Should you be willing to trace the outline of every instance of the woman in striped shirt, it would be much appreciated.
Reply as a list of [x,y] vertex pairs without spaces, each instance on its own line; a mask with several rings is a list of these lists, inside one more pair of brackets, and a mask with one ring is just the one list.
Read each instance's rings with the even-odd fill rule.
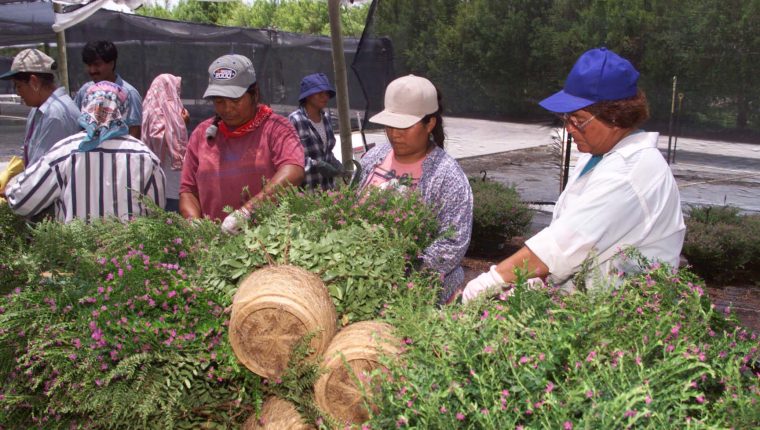
[[150,200],[163,208],[165,201],[165,177],[158,159],[143,142],[129,135],[124,118],[127,108],[127,94],[123,88],[111,82],[101,81],[91,86],[86,93],[79,123],[85,130],[59,141],[41,158],[12,180],[6,188],[6,195],[9,205],[14,212],[23,216],[34,216],[54,204],[57,219],[63,222],[69,222],[75,219],[88,220],[114,216],[123,220],[146,214],[148,210],[143,200]]

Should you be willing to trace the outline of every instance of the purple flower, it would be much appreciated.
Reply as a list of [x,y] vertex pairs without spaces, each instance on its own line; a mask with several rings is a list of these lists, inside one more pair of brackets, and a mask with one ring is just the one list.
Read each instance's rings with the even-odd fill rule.
[[546,393],[550,393],[552,392],[554,388],[554,385],[551,381],[547,383],[545,390]]

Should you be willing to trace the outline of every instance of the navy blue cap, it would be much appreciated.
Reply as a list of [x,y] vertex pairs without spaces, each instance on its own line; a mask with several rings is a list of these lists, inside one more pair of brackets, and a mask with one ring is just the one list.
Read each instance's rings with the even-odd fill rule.
[[619,100],[634,97],[637,93],[637,85],[639,73],[628,60],[603,47],[589,50],[580,56],[567,77],[563,90],[539,102],[540,106],[552,112],[559,113],[567,113],[576,111],[601,101]]
[[336,93],[327,76],[323,73],[316,73],[307,76],[302,79],[300,86],[299,102],[303,102],[308,96],[324,91],[328,92],[332,99]]

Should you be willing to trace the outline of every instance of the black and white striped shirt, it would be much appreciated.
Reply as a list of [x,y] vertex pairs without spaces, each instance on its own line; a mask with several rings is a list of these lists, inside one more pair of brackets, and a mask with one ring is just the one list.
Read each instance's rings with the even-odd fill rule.
[[12,210],[22,216],[36,215],[54,203],[57,220],[69,222],[76,218],[85,220],[114,216],[124,220],[147,213],[146,207],[139,199],[142,194],[163,208],[165,204],[165,176],[158,159],[143,142],[129,135],[107,140],[89,152],[80,152],[78,148],[80,143],[86,136],[83,131],[56,143],[46,154],[9,182],[6,188],[6,197]]

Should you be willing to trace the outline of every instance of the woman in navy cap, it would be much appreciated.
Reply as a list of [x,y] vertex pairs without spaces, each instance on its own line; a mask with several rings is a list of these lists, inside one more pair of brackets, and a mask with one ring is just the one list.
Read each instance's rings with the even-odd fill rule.
[[334,177],[341,173],[341,164],[333,154],[333,150],[336,140],[328,116],[325,111],[328,101],[337,94],[324,73],[316,73],[304,77],[301,82],[299,99],[300,107],[290,114],[288,118],[298,132],[305,155],[305,178],[303,184],[308,189],[321,189],[326,190],[334,188]]
[[[514,270],[526,266],[533,275],[561,284],[570,292],[582,284],[589,288],[611,285],[609,274],[616,276],[624,271],[623,260],[616,257],[621,249],[634,246],[644,257],[677,266],[685,232],[679,194],[674,177],[657,147],[658,133],[648,133],[638,128],[649,116],[646,96],[637,86],[639,74],[629,61],[604,48],[588,50],[578,59],[567,78],[564,89],[540,102],[542,107],[560,116],[581,153],[566,188],[556,203],[551,224],[526,242],[522,249],[467,284],[463,296],[465,302],[479,295],[497,293],[515,280]],[[588,272],[580,267],[592,268]]]

